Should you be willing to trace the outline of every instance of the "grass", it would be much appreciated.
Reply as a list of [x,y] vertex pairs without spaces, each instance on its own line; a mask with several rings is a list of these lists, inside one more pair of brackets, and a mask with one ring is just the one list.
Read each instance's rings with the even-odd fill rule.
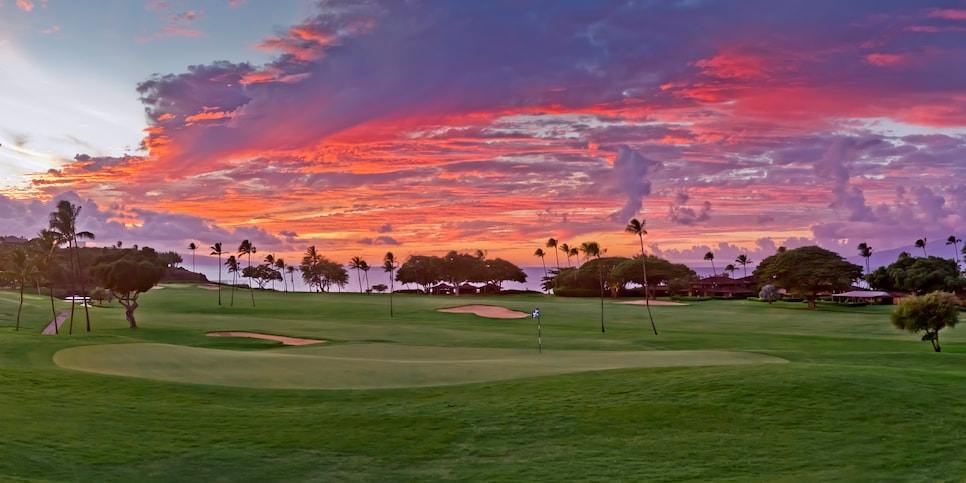
[[[802,309],[803,304],[720,301],[694,302],[687,306],[651,306],[660,335],[654,337],[642,306],[605,304],[606,333],[600,333],[599,302],[594,299],[557,299],[537,295],[497,297],[394,296],[395,318],[388,317],[388,295],[256,293],[254,309],[243,291],[236,294],[234,307],[216,305],[216,294],[186,285],[174,285],[143,295],[138,330],[127,329],[121,308],[93,308],[94,333],[83,333],[82,310],[73,336],[40,336],[52,316],[47,299],[27,298],[19,332],[13,331],[17,293],[0,291],[0,474],[13,481],[296,481],[533,480],[638,481],[957,481],[966,471],[961,451],[966,438],[966,336],[954,330],[941,333],[944,353],[936,354],[916,336],[894,330],[887,317],[892,307]],[[631,368],[626,359],[656,354],[673,355],[672,351],[729,351],[784,359],[791,363]],[[443,314],[435,308],[482,302],[528,312],[540,306],[544,354],[536,354],[536,327],[533,319],[486,319],[470,314]],[[242,330],[330,340],[321,346],[283,347],[274,342],[203,335],[214,330]],[[359,389],[276,389],[264,387],[266,380],[284,380],[292,374],[312,375],[314,387],[360,380],[376,386]],[[139,378],[65,369],[54,363],[70,359],[139,373]],[[424,380],[447,386],[374,388],[390,379],[405,387],[417,381],[405,366],[421,360]],[[191,381],[171,382],[150,378],[170,369],[174,359]],[[542,356],[557,373],[547,374],[523,366]],[[336,370],[326,369],[324,357],[338,358]],[[471,383],[463,378],[474,371],[483,373]]]

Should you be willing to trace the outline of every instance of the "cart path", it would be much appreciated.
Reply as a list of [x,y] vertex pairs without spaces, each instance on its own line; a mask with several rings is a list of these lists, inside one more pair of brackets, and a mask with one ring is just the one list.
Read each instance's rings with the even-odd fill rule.
[[69,315],[69,311],[65,310],[58,314],[56,318],[43,330],[42,334],[47,335],[53,335],[57,333],[62,325]]

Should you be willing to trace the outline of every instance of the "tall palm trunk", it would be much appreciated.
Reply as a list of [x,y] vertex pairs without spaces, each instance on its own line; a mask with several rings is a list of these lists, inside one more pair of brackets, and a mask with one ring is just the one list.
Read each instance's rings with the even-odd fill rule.
[[643,234],[639,233],[639,237],[642,251],[642,264],[644,297],[646,309],[647,310],[654,334],[658,335],[649,304],[649,285],[647,281],[646,268],[646,258],[643,241]]

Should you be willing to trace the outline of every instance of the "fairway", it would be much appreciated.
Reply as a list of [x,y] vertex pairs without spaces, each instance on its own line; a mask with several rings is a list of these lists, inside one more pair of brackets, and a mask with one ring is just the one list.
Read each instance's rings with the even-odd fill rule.
[[375,389],[450,385],[601,370],[632,368],[704,366],[788,362],[779,358],[754,353],[713,351],[649,351],[627,352],[583,351],[544,351],[513,349],[420,347],[379,344],[353,344],[293,352],[287,349],[255,352],[247,352],[179,346],[167,344],[115,344],[78,347],[62,350],[54,355],[54,362],[61,367],[82,371],[173,382],[259,388],[308,389]]

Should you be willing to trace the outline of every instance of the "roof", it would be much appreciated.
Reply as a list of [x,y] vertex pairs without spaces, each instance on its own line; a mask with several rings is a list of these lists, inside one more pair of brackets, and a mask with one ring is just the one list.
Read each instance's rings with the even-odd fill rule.
[[892,297],[892,293],[881,291],[871,291],[860,290],[856,291],[853,291],[841,293],[833,294],[832,297],[866,298]]

